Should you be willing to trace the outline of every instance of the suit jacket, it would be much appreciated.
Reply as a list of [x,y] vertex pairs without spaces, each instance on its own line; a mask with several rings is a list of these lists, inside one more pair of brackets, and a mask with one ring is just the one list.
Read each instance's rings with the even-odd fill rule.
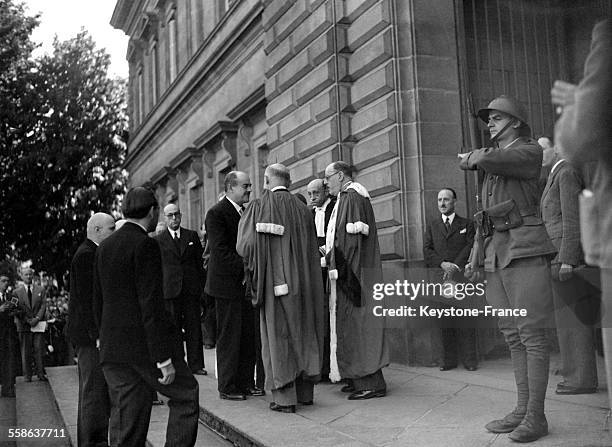
[[[334,207],[336,202],[336,197],[332,196],[330,196],[330,202],[327,206],[325,210],[325,218],[324,223],[325,221],[324,228],[326,232],[327,230],[328,224]],[[317,237],[319,247],[320,246],[325,245],[326,242],[325,237]],[[314,221],[315,215],[315,211],[313,207],[312,211],[313,219]],[[323,256],[325,255],[320,255]]]
[[216,298],[231,299],[245,299],[245,288],[243,284],[244,276],[244,269],[243,258],[239,256],[236,250],[237,233],[240,216],[230,201],[225,197],[206,213],[205,223],[210,249],[210,254],[205,291],[209,295]]
[[162,281],[162,267],[160,249],[158,243],[147,235],[143,228],[131,222],[127,222],[100,244],[96,252],[94,267],[94,286],[93,311],[96,324],[99,330],[101,363],[107,362],[136,364],[143,365],[183,356],[178,340],[178,332],[164,308]]
[[526,137],[518,137],[508,148],[485,148],[472,151],[460,161],[460,169],[469,170],[483,169],[485,173],[481,196],[483,201],[483,207],[485,211],[498,204],[513,199],[521,214],[523,221],[521,226],[505,231],[494,231],[493,235],[485,241],[485,271],[493,271],[498,268],[504,268],[514,260],[531,257],[554,255],[557,251],[550,241],[539,211],[540,195],[539,179],[542,161],[542,148],[533,140]]
[[46,290],[42,287],[32,283],[32,305],[30,306],[25,286],[22,286],[16,289],[14,293],[19,298],[19,307],[21,311],[16,319],[17,328],[18,332],[26,332],[30,331],[30,326],[26,320],[37,316],[40,322],[44,320],[46,311]]
[[87,238],[78,248],[71,262],[70,275],[70,289],[69,312],[67,326],[67,334],[70,341],[77,346],[94,346],[98,337],[98,331],[93,316],[92,300],[93,298],[93,272],[95,255],[97,247],[95,243]]
[[578,173],[563,159],[548,178],[541,200],[542,217],[551,241],[558,251],[557,256],[550,262],[555,263],[564,263],[576,266],[582,263],[582,252],[580,240],[579,211],[578,197],[583,188],[582,181]]
[[[428,268],[440,268],[442,261],[451,262],[463,269],[467,263],[472,246],[474,238],[475,231],[473,222],[456,214],[451,224],[450,232],[447,233],[446,227],[440,214],[427,225],[424,241],[424,246],[423,250],[426,264]],[[460,272],[457,276],[461,276]]]
[[595,202],[599,204],[598,214],[595,218],[598,234],[591,234],[601,251],[600,267],[612,268],[612,208],[607,204],[609,193],[612,189],[612,109],[610,105],[612,101],[612,19],[608,18],[597,24],[593,29],[591,49],[585,63],[584,76],[576,88],[574,104],[563,108],[563,113],[555,126],[555,138],[565,158],[575,166],[580,166],[587,162],[597,162],[597,171],[590,186],[593,192]]
[[[18,313],[18,308],[13,306],[0,313],[0,346],[6,340],[7,340],[9,336],[16,335],[15,315]],[[5,292],[3,297],[0,300],[0,305],[3,303],[3,298],[7,301],[10,302],[14,295],[11,293],[7,293]],[[0,362],[3,361],[1,358]]]
[[162,258],[164,293],[165,299],[172,299],[177,298],[183,294],[201,296],[205,280],[202,262],[202,257],[203,249],[198,234],[194,231],[181,227],[180,230],[180,248],[177,247],[169,231],[165,229],[161,234],[154,236],[159,244]]

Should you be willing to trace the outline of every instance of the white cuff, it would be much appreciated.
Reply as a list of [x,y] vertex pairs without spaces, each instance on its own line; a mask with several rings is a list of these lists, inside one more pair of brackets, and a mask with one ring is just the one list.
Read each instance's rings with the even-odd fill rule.
[[332,280],[337,280],[338,278],[338,273],[337,269],[332,269],[334,270],[329,270],[328,275],[331,281]]
[[160,369],[164,367],[166,367],[172,363],[171,360],[171,358],[170,358],[163,362],[157,362],[157,368]]
[[324,256],[322,257],[320,257],[320,264],[322,268],[327,266],[326,259]]
[[285,282],[285,284],[274,286],[274,296],[283,296],[288,294],[288,286]]
[[362,233],[362,234],[367,236],[369,233],[369,225],[365,224],[364,222],[358,221],[354,223],[347,223],[346,226],[346,232],[350,234],[355,234]]
[[277,235],[283,235],[284,233],[284,226],[278,224],[270,223],[256,223],[256,232],[261,233],[267,233]]

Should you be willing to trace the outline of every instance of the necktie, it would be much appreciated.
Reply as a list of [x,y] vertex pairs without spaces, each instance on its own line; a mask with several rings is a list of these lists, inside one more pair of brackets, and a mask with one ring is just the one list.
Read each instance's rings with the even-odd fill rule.
[[27,295],[30,308],[31,306],[32,308],[32,293],[31,286],[28,286],[27,289]]
[[180,250],[180,240],[178,232],[175,232],[174,235],[174,242],[178,250],[179,248]]
[[447,234],[450,233],[451,229],[451,225],[450,220],[447,216],[445,220],[445,225]]
[[241,206],[238,211],[240,216],[242,216],[244,211],[244,208]]

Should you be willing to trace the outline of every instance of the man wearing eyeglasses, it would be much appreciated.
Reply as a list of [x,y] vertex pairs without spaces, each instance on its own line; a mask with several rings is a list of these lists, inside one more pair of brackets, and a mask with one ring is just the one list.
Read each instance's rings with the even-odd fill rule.
[[350,394],[348,400],[362,400],[386,396],[386,385],[382,371],[383,367],[389,364],[389,356],[384,331],[384,322],[373,315],[372,308],[372,296],[373,284],[382,282],[382,272],[376,224],[369,194],[364,186],[352,180],[352,167],[345,162],[340,161],[329,164],[325,170],[325,181],[331,194],[338,197],[328,225],[326,237],[326,256],[331,284],[330,297],[330,378],[335,382],[341,378],[349,381],[341,390]]
[[167,309],[170,313],[179,331],[184,331],[184,339],[186,347],[187,363],[193,374],[206,376],[207,372],[204,368],[204,361],[199,303],[203,292],[204,282],[204,273],[201,260],[203,250],[197,232],[188,229],[181,226],[181,212],[177,204],[169,203],[163,210],[167,229],[161,231],[154,237],[159,244],[162,258],[164,296]]

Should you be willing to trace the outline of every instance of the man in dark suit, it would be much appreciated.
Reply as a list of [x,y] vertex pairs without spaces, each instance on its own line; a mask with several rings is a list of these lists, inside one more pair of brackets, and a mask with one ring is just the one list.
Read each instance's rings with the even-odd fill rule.
[[[17,330],[19,335],[22,363],[22,370],[26,381],[31,383],[32,369],[31,371],[32,355],[34,353],[38,377],[42,381],[47,381],[44,369],[43,357],[44,349],[44,328],[40,327],[39,322],[45,324],[46,302],[46,291],[43,287],[32,283],[34,272],[31,268],[26,268],[22,273],[22,278],[25,284],[16,290],[15,294],[18,298],[19,302],[18,304],[20,312],[17,316]],[[31,330],[36,326],[36,332]]]
[[205,292],[215,299],[217,326],[217,358],[218,388],[221,399],[236,400],[244,400],[247,395],[263,395],[263,390],[254,387],[255,348],[254,341],[254,311],[252,305],[245,297],[244,266],[242,257],[236,251],[238,224],[243,211],[243,205],[248,202],[251,190],[251,183],[248,174],[240,171],[232,171],[226,175],[224,183],[225,197],[211,208],[206,214],[205,223],[210,251],[207,280]]
[[77,427],[78,444],[85,446],[106,446],[108,442],[108,421],[110,414],[110,404],[107,385],[99,361],[99,355],[96,343],[99,337],[93,316],[93,272],[95,253],[98,245],[114,231],[115,225],[113,217],[105,213],[96,213],[87,221],[87,238],[78,248],[72,260],[70,272],[70,295],[67,334],[70,341],[75,347],[78,360],[79,388]]
[[205,277],[202,262],[202,247],[198,234],[194,231],[181,227],[181,213],[179,207],[175,204],[168,204],[164,210],[167,227],[155,236],[161,249],[163,273],[164,293],[166,308],[172,316],[179,332],[183,329],[187,354],[187,363],[190,369],[194,374],[205,375],[202,336],[200,321],[200,300],[202,296]]
[[146,234],[154,230],[159,214],[159,207],[152,191],[141,186],[129,190],[123,202],[123,214],[128,221],[99,245],[96,254],[94,268],[94,292],[93,309],[100,340],[100,359],[109,390],[112,407],[110,421],[110,445],[145,445],[152,405],[151,389],[169,397],[168,405],[170,410],[166,432],[166,445],[194,445],[197,435],[199,406],[198,397],[198,384],[186,365],[177,330],[164,307],[162,279],[162,265],[159,244]]
[[[429,269],[434,269],[438,280],[451,280],[463,283],[462,268],[467,263],[474,238],[474,227],[472,221],[455,214],[456,192],[451,188],[446,187],[438,192],[437,202],[441,217],[437,217],[427,225],[424,244],[424,254],[426,265]],[[443,359],[439,370],[444,371],[456,368],[460,357],[466,369],[472,371],[477,369],[476,329],[472,327],[465,327],[461,320],[450,318],[443,322],[441,333],[443,352]]]
[[594,329],[599,309],[599,293],[595,286],[580,275],[582,269],[576,269],[584,264],[580,238],[579,212],[578,197],[583,188],[582,178],[568,163],[557,154],[555,147],[544,150],[543,166],[548,168],[550,172],[541,200],[542,215],[549,237],[559,252],[551,262],[553,300],[555,307],[555,315],[562,366],[563,380],[557,385],[556,394],[582,394],[595,393],[597,389],[597,370],[594,337]]
[[316,230],[321,263],[324,292],[324,335],[323,356],[321,372],[321,381],[325,382],[329,381],[330,363],[330,330],[329,305],[328,269],[325,258],[325,254],[326,234],[329,221],[336,201],[335,197],[330,195],[323,179],[315,179],[310,182],[307,187],[307,192],[312,210]]
[[15,396],[16,357],[17,333],[14,318],[18,310],[16,299],[8,290],[10,279],[8,274],[4,273],[0,273],[0,384],[1,388],[0,392],[0,396],[10,398]]

